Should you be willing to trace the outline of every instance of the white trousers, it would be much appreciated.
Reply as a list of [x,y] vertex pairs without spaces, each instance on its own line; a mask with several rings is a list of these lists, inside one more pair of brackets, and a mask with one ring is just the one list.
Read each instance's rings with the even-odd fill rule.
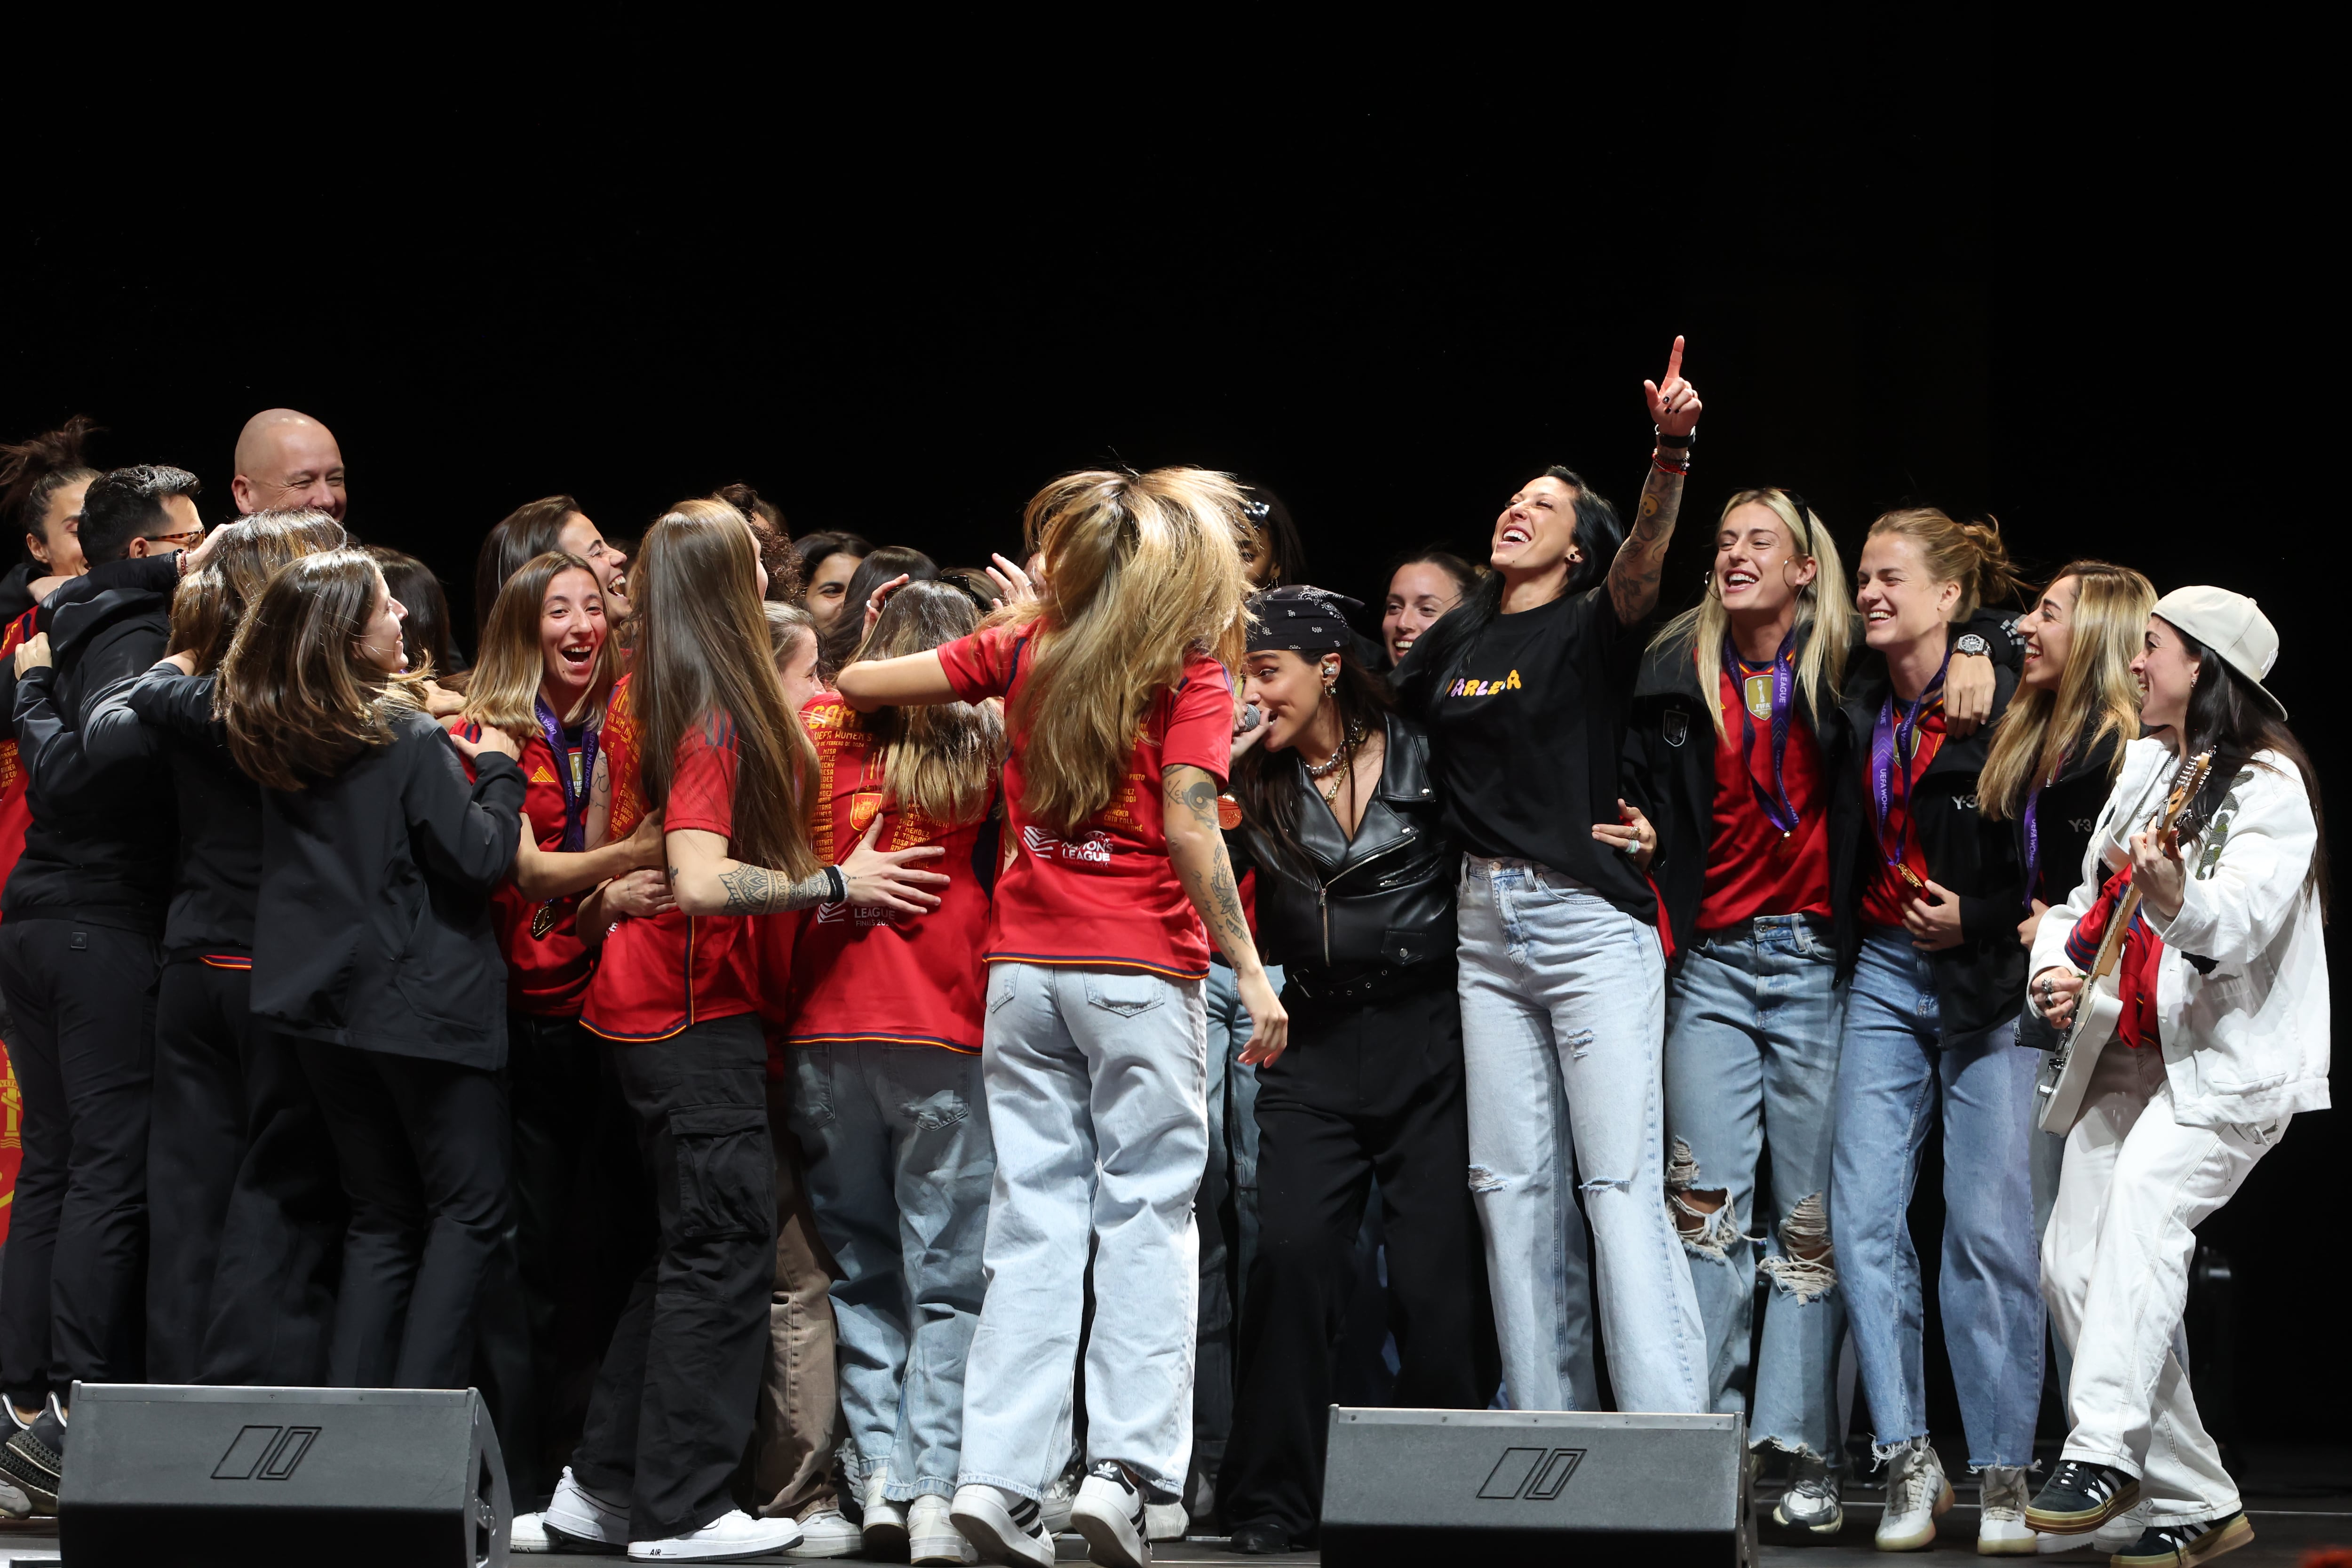
[[2160,1050],[2129,1048],[2116,1041],[2097,1062],[2080,1120],[2067,1137],[2056,1198],[2042,1250],[2042,1289],[2053,1327],[2074,1358],[2066,1402],[2071,1428],[2063,1457],[2108,1465],[2138,1476],[2151,1521],[2158,1525],[2220,1519],[2240,1508],[2239,1495],[2197,1413],[2189,1376],[2172,1346],[2184,1312],[2197,1225],[2227,1203],[2285,1127],[2287,1118],[2260,1127],[2198,1128],[2178,1124]]

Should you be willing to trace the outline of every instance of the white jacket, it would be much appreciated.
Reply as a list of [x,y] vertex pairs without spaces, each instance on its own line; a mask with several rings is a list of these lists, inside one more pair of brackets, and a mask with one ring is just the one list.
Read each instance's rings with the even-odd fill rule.
[[[2148,923],[2165,942],[2158,970],[2158,1029],[2176,1119],[2191,1127],[2256,1126],[2329,1105],[2330,995],[2319,900],[2307,878],[2317,834],[2305,784],[2292,761],[2264,751],[2232,781],[2213,820],[2189,851],[2182,908],[2169,921],[2147,910]],[[2078,885],[2063,910],[2050,910],[2036,936],[2030,973],[2065,964],[2064,943],[2115,865],[2128,858],[2128,840],[2161,805],[2178,763],[2162,742],[2143,738],[2127,747],[2123,769],[2093,832]],[[2213,961],[2209,973],[2188,962],[2191,954]]]

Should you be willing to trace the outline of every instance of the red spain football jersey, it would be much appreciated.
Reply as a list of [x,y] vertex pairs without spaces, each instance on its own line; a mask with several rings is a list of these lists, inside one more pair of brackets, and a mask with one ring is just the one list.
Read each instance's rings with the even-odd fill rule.
[[[509,973],[509,1007],[535,1016],[577,1016],[594,966],[593,956],[573,928],[579,895],[541,901],[527,898],[509,877],[492,891],[492,913]],[[527,783],[523,810],[540,850],[561,852],[565,824],[563,790],[556,770],[560,765],[541,731],[519,735],[523,748],[519,764]],[[469,722],[461,728],[469,740],[478,738],[479,725]],[[464,764],[469,781],[475,773],[468,761]]]
[[[1169,765],[1193,764],[1223,784],[1229,765],[1233,700],[1229,674],[1218,662],[1197,651],[1188,658],[1180,680],[1152,702],[1122,791],[1070,838],[1030,818],[1022,805],[1024,731],[1014,727],[1003,772],[1010,858],[996,886],[985,959],[1087,968],[1143,970],[1184,979],[1206,976],[1210,952],[1209,938],[1168,857],[1161,807],[1162,773]],[[1029,670],[1035,627],[990,626],[937,650],[950,685],[961,700],[1005,698],[1009,721]]]
[[877,846],[887,852],[936,843],[945,854],[921,867],[949,876],[938,909],[915,916],[841,903],[823,905],[800,925],[792,963],[787,1043],[796,1045],[866,1042],[932,1045],[972,1054],[980,1051],[984,1014],[984,960],[991,900],[982,876],[982,837],[990,812],[964,824],[941,824],[911,811],[884,810],[884,757],[866,718],[829,695],[810,704],[802,716],[820,757],[820,807],[814,827],[816,850],[835,864],[846,858],[878,816],[884,823]]
[[[1717,746],[1712,839],[1705,866],[1703,900],[1696,920],[1701,932],[1738,925],[1759,916],[1801,913],[1831,916],[1828,804],[1818,742],[1810,726],[1790,714],[1779,781],[1798,825],[1785,835],[1772,824],[1759,803],[1758,791],[1775,789],[1771,739],[1769,666],[1759,672],[1742,661],[1737,684],[1731,668],[1722,671],[1718,698],[1727,722]],[[1743,748],[1742,704],[1748,710],[1748,747]]]

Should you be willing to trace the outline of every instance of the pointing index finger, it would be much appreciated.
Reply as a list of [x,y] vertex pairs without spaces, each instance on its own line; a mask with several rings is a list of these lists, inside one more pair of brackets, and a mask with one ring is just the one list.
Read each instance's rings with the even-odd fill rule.
[[1679,375],[1685,351],[1685,338],[1679,333],[1674,341],[1664,379],[1670,383]]

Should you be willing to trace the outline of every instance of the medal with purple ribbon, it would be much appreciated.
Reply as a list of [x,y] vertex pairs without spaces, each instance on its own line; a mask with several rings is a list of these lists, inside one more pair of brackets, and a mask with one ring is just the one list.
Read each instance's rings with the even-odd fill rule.
[[1784,772],[1792,708],[1794,627],[1784,637],[1771,662],[1769,676],[1769,725],[1772,784],[1769,793],[1753,770],[1755,706],[1747,698],[1748,666],[1727,634],[1725,653],[1740,671],[1741,762],[1759,809],[1785,838],[1798,825],[1798,815],[1788,798]]
[[[1873,729],[1870,763],[1877,844],[1887,868],[1896,872],[1906,885],[1924,896],[1927,887],[1904,861],[1902,851],[1905,838],[1910,831],[1911,762],[1916,754],[1917,726],[1931,702],[1938,703],[1950,656],[1948,649],[1943,664],[1918,697],[1906,705],[1899,721],[1895,716],[1896,700],[1891,688]],[[1903,821],[1893,852],[1886,848],[1886,826],[1893,812],[1895,777],[1900,776]]]

